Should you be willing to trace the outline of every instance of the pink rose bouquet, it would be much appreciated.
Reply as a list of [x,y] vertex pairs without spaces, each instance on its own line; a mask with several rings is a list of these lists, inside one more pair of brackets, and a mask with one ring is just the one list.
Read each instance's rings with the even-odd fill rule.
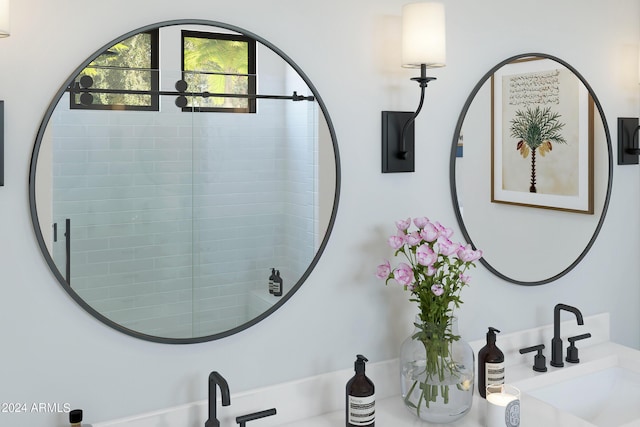
[[[402,256],[403,260],[393,268],[388,260],[377,267],[376,276],[387,283],[394,281],[410,292],[410,300],[418,303],[420,320],[415,322],[416,332],[411,339],[419,341],[424,345],[426,357],[421,380],[415,380],[405,396],[405,404],[409,407],[416,408],[419,416],[421,401],[428,408],[431,402],[435,402],[438,395],[442,396],[446,404],[449,399],[449,385],[431,386],[437,378],[441,383],[447,375],[457,378],[454,364],[449,363],[451,347],[451,343],[460,339],[452,330],[453,310],[462,304],[460,297],[461,289],[469,284],[470,278],[466,273],[468,269],[475,266],[475,262],[482,257],[482,251],[474,249],[470,246],[451,241],[453,231],[437,222],[432,222],[423,217],[413,220],[416,230],[411,230],[412,222],[410,218],[396,222],[397,232],[388,239],[388,243],[395,251],[395,256]],[[468,390],[468,385],[461,376],[458,388]],[[414,389],[420,390],[418,402],[411,401]]]
[[482,251],[473,249],[471,245],[451,242],[453,231],[437,222],[432,222],[423,217],[413,219],[416,229],[411,231],[412,219],[408,218],[396,222],[397,233],[388,238],[388,243],[395,251],[395,256],[403,255],[404,259],[394,269],[388,261],[378,266],[376,276],[388,283],[392,280],[403,286],[404,289],[411,292],[410,300],[418,303],[422,322],[439,324],[451,316],[453,309],[461,305],[460,292],[463,287],[469,284],[471,278],[465,273],[468,269],[475,266],[475,262],[482,257]]

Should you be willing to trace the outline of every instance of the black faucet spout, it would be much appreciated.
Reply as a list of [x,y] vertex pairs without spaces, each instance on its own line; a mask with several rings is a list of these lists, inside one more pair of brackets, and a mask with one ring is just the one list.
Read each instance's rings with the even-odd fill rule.
[[560,331],[560,313],[562,310],[570,312],[576,316],[577,324],[582,326],[584,323],[582,313],[575,307],[564,304],[557,304],[554,309],[554,336],[551,343],[552,359],[549,365],[556,367],[564,367],[563,356],[563,346]]
[[217,418],[217,400],[216,389],[220,387],[222,406],[230,406],[230,394],[228,384],[222,375],[216,371],[212,371],[209,376],[209,400],[208,398],[209,418],[205,423],[205,427],[220,427],[220,422]]

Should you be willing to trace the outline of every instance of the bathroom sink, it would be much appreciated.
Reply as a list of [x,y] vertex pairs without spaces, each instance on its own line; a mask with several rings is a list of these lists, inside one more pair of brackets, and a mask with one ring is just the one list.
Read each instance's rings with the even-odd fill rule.
[[640,374],[617,363],[611,366],[531,390],[525,392],[530,396],[547,403],[561,410],[574,415],[598,427],[619,427],[627,425],[635,421],[634,425],[640,425],[640,407]]

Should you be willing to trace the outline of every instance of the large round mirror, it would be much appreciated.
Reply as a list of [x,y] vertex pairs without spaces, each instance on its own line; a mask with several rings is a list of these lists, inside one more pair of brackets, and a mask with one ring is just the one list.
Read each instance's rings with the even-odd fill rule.
[[262,38],[234,26],[205,20],[181,20],[159,23],[130,32],[98,49],[72,73],[55,95],[38,132],[31,163],[29,188],[32,222],[43,255],[60,284],[89,313],[115,329],[146,340],[170,343],[194,343],[223,337],[242,330],[265,318],[285,303],[309,276],[327,244],[337,210],[340,168],[336,136],[325,106],[311,81],[287,55]]
[[579,263],[593,244],[605,218],[611,190],[613,168],[610,135],[603,110],[593,90],[582,76],[566,62],[547,54],[529,53],[507,58],[488,71],[473,89],[463,108],[456,126],[450,158],[450,180],[452,199],[459,226],[467,241],[484,251],[482,264],[502,279],[521,285],[538,285],[550,282],[566,274]]

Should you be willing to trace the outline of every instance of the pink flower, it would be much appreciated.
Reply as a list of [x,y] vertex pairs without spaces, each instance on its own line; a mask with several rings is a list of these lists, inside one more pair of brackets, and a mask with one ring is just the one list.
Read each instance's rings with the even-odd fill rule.
[[437,271],[433,265],[429,265],[428,267],[427,265],[427,270],[426,275],[430,277],[436,274]]
[[444,289],[442,284],[433,284],[431,288],[432,293],[436,296],[440,296],[444,293]]
[[449,239],[453,234],[453,230],[442,225],[438,222],[435,223],[435,228],[437,229],[439,237],[441,236],[446,238]]
[[470,276],[460,273],[459,277],[461,282],[464,284],[469,284],[471,279]]
[[428,242],[432,242],[435,241],[438,237],[439,233],[434,224],[428,222],[420,232],[421,238]]
[[406,220],[400,220],[395,222],[396,226],[399,231],[405,231],[410,227],[411,223],[411,218],[407,218]]
[[425,217],[418,217],[420,218],[415,218],[414,221],[415,226],[419,228],[419,229],[423,229],[429,222],[429,219]]
[[405,263],[400,263],[396,268],[393,273],[394,273],[394,279],[400,284],[405,286],[409,286],[413,282],[414,278],[414,273],[411,267]]
[[437,255],[428,244],[423,244],[417,248],[416,253],[416,257],[417,261],[420,265],[427,266],[431,266],[437,259]]
[[456,254],[459,248],[459,244],[451,242],[447,237],[441,236],[437,240],[439,251],[440,253],[446,256],[450,256]]
[[414,231],[413,233],[407,234],[405,238],[407,243],[411,246],[416,246],[420,243],[422,239],[417,231]]
[[404,236],[402,235],[395,235],[390,237],[389,236],[388,243],[394,250],[396,250],[400,248],[404,245],[405,241]]
[[482,257],[482,251],[480,250],[474,251],[470,244],[465,245],[467,246],[461,246],[457,253],[458,257],[464,262],[472,262],[477,260]]
[[377,267],[376,276],[380,279],[387,279],[391,271],[390,263],[388,260],[383,264],[382,264]]

